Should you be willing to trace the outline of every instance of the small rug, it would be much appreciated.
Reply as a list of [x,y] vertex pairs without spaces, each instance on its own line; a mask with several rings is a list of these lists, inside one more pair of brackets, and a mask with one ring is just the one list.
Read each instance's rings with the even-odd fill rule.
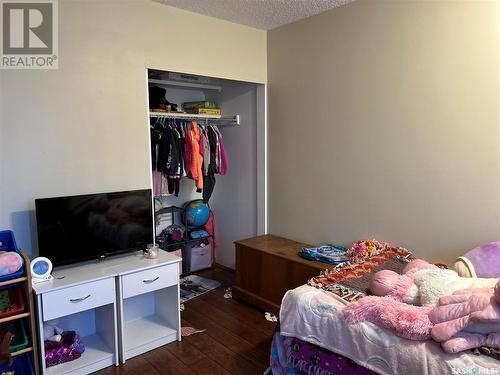
[[188,326],[184,326],[182,327],[181,328],[181,336],[184,337],[190,336],[194,334],[206,332],[206,329],[197,329],[193,327]]
[[191,299],[201,295],[220,286],[222,284],[215,280],[210,279],[201,277],[196,275],[191,275],[181,278],[180,283],[180,294],[181,304]]

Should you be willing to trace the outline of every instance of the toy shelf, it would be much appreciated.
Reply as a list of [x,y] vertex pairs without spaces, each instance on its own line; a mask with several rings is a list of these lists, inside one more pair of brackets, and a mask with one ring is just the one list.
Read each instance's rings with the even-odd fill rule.
[[26,312],[22,313],[4,318],[0,319],[0,324],[9,322],[17,320],[31,316],[31,313],[29,312]]
[[14,357],[21,355],[25,353],[31,352],[33,351],[33,347],[28,347],[26,348],[25,348],[21,350],[12,353],[10,354]]
[[[25,324],[28,346],[16,351],[10,353],[15,360],[22,361],[27,361],[31,362],[24,367],[32,369],[32,373],[27,375],[38,375],[39,372],[37,341],[37,332],[35,324],[34,311],[34,307],[32,297],[32,290],[31,277],[28,270],[30,270],[30,260],[23,252],[19,252],[23,259],[24,272],[24,276],[14,278],[9,280],[0,281],[0,289],[4,289],[16,285],[22,285],[24,303],[24,309],[22,312],[9,316],[0,319],[0,325],[2,325],[23,320]],[[7,365],[2,364],[2,368],[7,367]],[[25,355],[25,357],[20,356]]]
[[[9,280],[0,282],[0,287],[11,285],[24,282],[28,280],[28,277],[24,276],[26,277],[22,277]],[[29,262],[27,265],[29,266]],[[26,263],[26,260],[25,261]]]

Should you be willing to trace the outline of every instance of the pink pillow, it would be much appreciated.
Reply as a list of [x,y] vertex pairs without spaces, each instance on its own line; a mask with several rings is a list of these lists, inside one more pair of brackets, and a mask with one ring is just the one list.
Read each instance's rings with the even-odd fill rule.
[[0,252],[0,276],[11,274],[17,271],[22,267],[23,263],[23,259],[18,253],[14,252]]

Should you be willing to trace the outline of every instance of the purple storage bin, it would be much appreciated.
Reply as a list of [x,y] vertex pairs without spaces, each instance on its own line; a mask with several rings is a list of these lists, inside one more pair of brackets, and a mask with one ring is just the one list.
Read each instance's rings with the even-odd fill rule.
[[185,249],[185,256],[186,272],[193,272],[198,270],[205,269],[211,267],[213,262],[212,255],[212,248],[210,243],[204,246],[199,246],[201,245],[196,243],[192,245],[188,244]]

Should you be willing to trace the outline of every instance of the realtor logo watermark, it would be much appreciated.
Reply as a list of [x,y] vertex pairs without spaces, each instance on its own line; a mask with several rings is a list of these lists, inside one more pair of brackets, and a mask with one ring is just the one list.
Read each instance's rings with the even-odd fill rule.
[[58,69],[58,5],[57,0],[32,0],[28,1],[10,0],[0,0],[0,19],[2,23],[1,33],[0,68],[5,69]]
[[452,368],[452,374],[455,375],[500,375],[498,369],[496,368],[471,367],[466,367],[468,368],[463,367],[465,368]]

